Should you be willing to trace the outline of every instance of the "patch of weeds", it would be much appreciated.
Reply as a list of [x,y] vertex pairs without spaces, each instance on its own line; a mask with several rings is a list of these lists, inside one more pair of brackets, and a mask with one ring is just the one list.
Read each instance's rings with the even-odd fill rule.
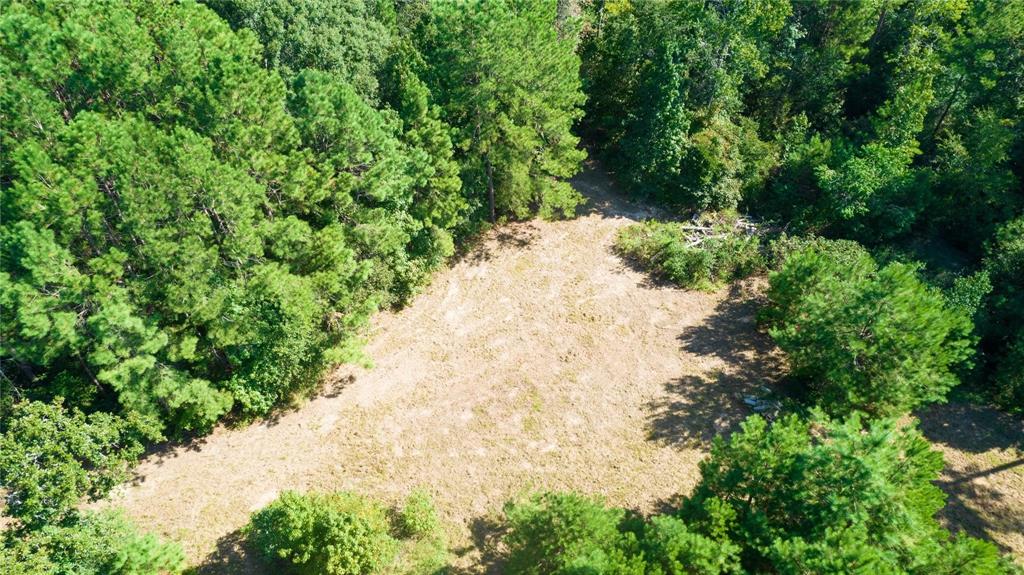
[[633,260],[644,269],[683,287],[712,292],[725,283],[752,275],[765,269],[765,260],[761,253],[761,238],[735,223],[704,225],[649,221],[622,228],[617,234],[615,246],[619,253]]
[[407,498],[401,507],[392,510],[392,521],[393,529],[402,542],[394,564],[387,572],[408,575],[430,575],[440,572],[447,566],[449,557],[447,540],[431,496],[423,490],[414,490]]
[[523,421],[523,431],[534,438],[540,437],[542,427],[540,421],[540,415],[543,410],[543,400],[535,384],[529,382],[526,394],[526,400],[528,403],[528,412]]

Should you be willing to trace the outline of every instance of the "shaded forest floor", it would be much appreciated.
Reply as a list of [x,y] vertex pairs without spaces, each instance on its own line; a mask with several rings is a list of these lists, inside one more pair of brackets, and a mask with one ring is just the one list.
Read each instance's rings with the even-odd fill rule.
[[[778,378],[781,360],[768,339],[755,328],[758,281],[739,284],[710,295],[657,284],[611,252],[616,229],[656,214],[616,197],[605,174],[590,167],[574,183],[590,200],[577,219],[559,222],[525,222],[500,227],[432,283],[406,310],[377,315],[369,331],[366,351],[373,368],[342,367],[330,376],[321,395],[264,421],[236,429],[222,428],[192,444],[171,446],[148,457],[137,469],[138,478],[111,498],[142,526],[182,542],[193,563],[210,573],[260,573],[257,565],[237,543],[249,515],[287,489],[354,490],[395,504],[416,487],[430,491],[448,527],[455,565],[469,573],[484,571],[493,522],[507,499],[538,489],[576,490],[604,496],[613,504],[652,512],[693,487],[710,438],[733,427],[749,413],[736,398]],[[1021,423],[969,405],[939,406],[923,415],[923,430],[945,451],[949,468],[940,483],[951,494],[948,518],[952,525],[995,540],[1006,549],[1024,553],[1024,466]]]

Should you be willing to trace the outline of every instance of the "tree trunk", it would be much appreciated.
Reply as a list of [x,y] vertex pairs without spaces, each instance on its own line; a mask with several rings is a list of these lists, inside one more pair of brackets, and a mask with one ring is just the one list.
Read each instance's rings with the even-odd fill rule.
[[964,78],[964,74],[961,74],[958,78],[954,86],[953,92],[947,100],[946,104],[933,129],[931,132],[929,140],[933,142],[948,115],[951,109],[951,108],[959,94]]
[[883,5],[883,6],[880,12],[878,21],[874,32],[872,35],[870,42],[870,46],[873,48],[877,42],[878,35],[882,30],[885,25],[887,12],[887,6]]
[[489,158],[489,154],[485,154],[484,158],[485,161],[488,185],[488,197],[489,203],[490,221],[493,225],[496,221],[495,195],[493,181],[492,166]]

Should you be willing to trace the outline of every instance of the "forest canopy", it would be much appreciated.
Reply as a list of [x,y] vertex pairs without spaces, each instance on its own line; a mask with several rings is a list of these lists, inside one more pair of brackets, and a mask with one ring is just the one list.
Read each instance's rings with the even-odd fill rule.
[[[492,216],[570,215],[579,198],[561,179],[574,175],[583,156],[569,130],[582,102],[573,42],[559,38],[553,24],[546,35],[528,33],[555,12],[543,3],[487,4],[487,11],[450,8],[411,14],[368,2],[214,2],[211,9],[192,2],[7,3],[2,21],[4,92],[2,243],[5,267],[0,279],[6,386],[31,399],[65,398],[79,408],[137,412],[172,432],[207,429],[227,414],[258,415],[314,383],[327,365],[356,358],[359,328],[374,309],[404,302],[454,250],[454,242]],[[459,27],[473,27],[490,45],[457,42]],[[478,75],[468,85],[446,86],[445,78]],[[523,53],[537,58],[538,66],[523,66]],[[484,210],[491,187],[497,205]],[[497,83],[493,74],[516,72]]]
[[[775,423],[753,416],[730,438],[716,439],[695,491],[668,513],[643,518],[577,494],[548,494],[511,502],[504,511],[509,570],[521,573],[839,573],[1012,573],[1016,569],[989,543],[950,533],[934,519],[944,502],[935,481],[942,461],[915,429],[896,424],[902,415],[945,398],[957,385],[1015,415],[1024,414],[1024,5],[1022,0],[206,0],[0,0],[0,488],[5,498],[0,572],[148,575],[182,570],[185,556],[177,546],[141,532],[119,512],[82,509],[126,480],[138,458],[158,441],[201,436],[223,422],[249,422],[317,389],[328,367],[360,360],[366,323],[376,311],[405,306],[435,273],[492,227],[512,220],[572,218],[586,199],[569,183],[592,153],[631,197],[657,204],[669,220],[621,228],[615,248],[642,267],[686,288],[712,290],[755,273],[769,277],[759,324],[784,354],[797,395]],[[377,571],[421,548],[425,569],[438,569],[443,544],[430,498],[413,496],[398,512],[352,493],[288,494],[254,514],[244,534],[262,555],[297,572]]]

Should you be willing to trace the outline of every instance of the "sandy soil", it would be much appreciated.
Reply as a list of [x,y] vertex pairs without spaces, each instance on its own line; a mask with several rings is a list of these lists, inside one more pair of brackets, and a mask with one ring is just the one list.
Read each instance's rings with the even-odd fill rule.
[[1024,420],[1008,416],[988,407],[953,402],[947,405],[932,406],[919,414],[921,430],[943,453],[947,467],[937,483],[947,494],[947,505],[941,517],[949,528],[994,541],[1004,551],[1013,553],[1018,563],[1024,564],[1024,450]]
[[[287,489],[350,489],[395,503],[416,487],[430,491],[449,526],[456,564],[470,571],[477,569],[489,522],[509,498],[539,489],[577,490],[605,496],[611,503],[650,512],[693,486],[709,437],[733,427],[747,413],[734,396],[777,377],[781,366],[769,342],[754,329],[757,285],[743,283],[710,295],[655,284],[610,251],[616,229],[654,214],[617,198],[604,174],[589,168],[575,183],[591,200],[579,218],[570,221],[519,223],[496,229],[472,252],[443,273],[405,311],[381,314],[371,324],[366,351],[373,368],[343,367],[329,377],[324,394],[264,422],[236,429],[220,428],[199,443],[168,448],[147,458],[138,468],[138,480],[116,492],[111,504],[122,506],[143,527],[182,542],[193,563],[212,573],[259,571],[237,544],[238,532],[250,514]],[[1009,507],[996,510],[1004,520],[989,531],[984,513],[972,513],[977,498],[966,491],[951,519],[1019,550],[1024,549],[1020,533],[1021,466],[973,477],[967,463],[954,462],[954,489],[983,483]],[[947,454],[961,451],[945,444]]]

